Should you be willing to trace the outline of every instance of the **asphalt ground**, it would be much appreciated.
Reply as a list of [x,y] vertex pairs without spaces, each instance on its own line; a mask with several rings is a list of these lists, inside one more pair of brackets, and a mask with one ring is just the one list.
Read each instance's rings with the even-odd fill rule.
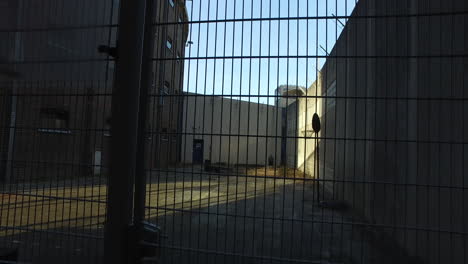
[[[354,219],[345,212],[320,208],[316,199],[314,181],[282,175],[260,176],[230,173],[207,173],[195,167],[168,171],[154,171],[148,175],[146,207],[147,220],[158,225],[162,229],[159,259],[161,263],[389,263],[391,259],[375,247],[358,225],[353,224]],[[19,250],[20,260],[27,263],[101,263],[107,187],[103,180],[83,179],[76,182],[48,183],[5,187],[0,197],[0,248],[15,248]]]

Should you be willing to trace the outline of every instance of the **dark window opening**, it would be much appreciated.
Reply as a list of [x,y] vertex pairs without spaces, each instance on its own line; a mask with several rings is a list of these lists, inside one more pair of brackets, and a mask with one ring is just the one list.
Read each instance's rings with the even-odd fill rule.
[[164,84],[164,94],[166,95],[170,94],[170,92],[171,84],[167,81],[165,81]]
[[105,121],[104,136],[111,136],[111,117],[109,117],[111,116],[107,117]]
[[167,128],[162,128],[161,133],[161,140],[163,141],[167,141],[169,140],[167,132]]
[[165,80],[164,85],[160,91],[159,98],[160,96],[160,105],[164,105],[165,102],[164,101],[166,95],[169,95],[170,91],[170,83],[166,81]]
[[46,107],[40,109],[41,124],[41,128],[39,128],[39,132],[54,133],[67,134],[71,134],[69,127],[69,113],[66,109],[58,107]]

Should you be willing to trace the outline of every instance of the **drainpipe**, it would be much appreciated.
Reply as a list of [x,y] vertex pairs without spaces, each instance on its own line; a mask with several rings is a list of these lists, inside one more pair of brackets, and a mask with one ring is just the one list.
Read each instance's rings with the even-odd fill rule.
[[[7,184],[14,181],[12,173],[13,153],[14,149],[15,133],[17,110],[17,95],[16,97],[17,89],[17,82],[15,78],[17,74],[16,70],[16,66],[14,63],[13,70],[7,77],[13,77],[13,83],[11,93],[12,93],[11,100],[11,107],[10,118],[9,131],[8,148],[7,157],[7,161],[5,173],[5,181]],[[13,61],[16,62],[22,60],[22,34],[19,30],[15,34],[15,41],[14,46]],[[18,0],[17,11],[16,27],[19,27],[21,24],[23,4],[23,0]]]
[[[418,98],[418,59],[414,57],[409,59],[408,71],[408,98]],[[418,133],[418,100],[408,100],[408,139],[413,140],[417,139]],[[416,182],[417,168],[417,146],[413,143],[408,143],[408,169],[407,173],[408,177],[408,182],[412,183]],[[410,41],[409,54],[411,56],[416,56],[418,53],[418,17],[409,17],[410,30],[409,34],[410,36],[409,43]],[[418,14],[418,0],[410,0],[410,14]]]

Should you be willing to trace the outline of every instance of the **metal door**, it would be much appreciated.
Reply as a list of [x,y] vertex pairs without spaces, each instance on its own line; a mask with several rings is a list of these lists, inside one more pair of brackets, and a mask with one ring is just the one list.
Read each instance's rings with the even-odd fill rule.
[[204,141],[202,140],[193,139],[193,163],[196,164],[201,164],[203,163],[204,145]]

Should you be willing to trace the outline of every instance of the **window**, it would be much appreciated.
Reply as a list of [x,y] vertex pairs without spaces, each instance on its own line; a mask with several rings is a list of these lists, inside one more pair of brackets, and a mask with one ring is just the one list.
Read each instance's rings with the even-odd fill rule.
[[168,0],[171,7],[174,7],[174,0]]
[[170,83],[167,81],[165,81],[164,84],[164,92],[166,95],[169,94],[170,88]]
[[71,131],[69,129],[69,112],[63,108],[59,107],[45,107],[40,109],[41,127],[38,131],[41,132],[50,133],[67,134],[71,134]]
[[165,80],[164,85],[162,89],[160,89],[160,105],[164,105],[164,97],[169,94],[170,90],[170,83],[166,81]]
[[163,141],[167,141],[169,140],[167,132],[167,128],[162,128],[161,135],[161,140]]
[[111,128],[111,118],[110,116],[106,118],[105,123],[104,136],[108,137],[111,136],[111,132],[110,134]]
[[172,39],[168,37],[166,41],[166,46],[172,53],[172,45],[173,47]]

